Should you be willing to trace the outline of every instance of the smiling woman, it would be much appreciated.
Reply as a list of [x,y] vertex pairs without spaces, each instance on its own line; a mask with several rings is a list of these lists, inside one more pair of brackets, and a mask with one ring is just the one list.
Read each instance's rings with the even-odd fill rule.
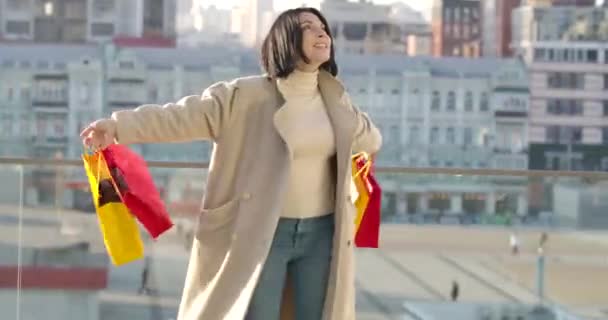
[[81,134],[84,144],[99,149],[113,143],[154,143],[211,140],[214,144],[205,197],[199,218],[178,316],[179,320],[200,319],[270,320],[299,319],[355,320],[354,256],[353,247],[355,208],[350,198],[351,154],[359,152],[376,153],[381,145],[381,134],[368,117],[352,104],[344,87],[338,79],[331,32],[325,18],[315,8],[298,8],[283,12],[273,24],[262,46],[261,61],[266,74],[216,83],[199,96],[188,96],[178,102],[164,105],[144,105],[135,109],[115,112],[111,118],[94,121]]

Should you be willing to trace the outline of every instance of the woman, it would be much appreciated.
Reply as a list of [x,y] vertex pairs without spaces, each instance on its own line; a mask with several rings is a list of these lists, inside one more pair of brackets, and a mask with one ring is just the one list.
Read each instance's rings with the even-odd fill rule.
[[212,85],[200,96],[188,96],[174,104],[141,106],[134,110],[115,112],[111,118],[96,121],[82,132],[83,143],[100,149],[111,143],[171,142],[206,139],[214,142],[205,195],[193,246],[178,318],[184,320],[244,319],[249,320],[295,319],[300,320],[328,319],[342,320],[355,318],[353,248],[354,206],[350,197],[350,157],[353,152],[364,151],[375,154],[381,146],[381,135],[368,117],[351,104],[344,88],[335,77],[337,73],[331,34],[321,13],[311,8],[299,8],[283,12],[273,24],[262,46],[262,63],[267,75],[237,79]]

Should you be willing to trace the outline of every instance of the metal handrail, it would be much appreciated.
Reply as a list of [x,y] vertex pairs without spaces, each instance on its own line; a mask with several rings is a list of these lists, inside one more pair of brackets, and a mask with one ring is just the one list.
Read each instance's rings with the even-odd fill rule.
[[[479,169],[457,168],[438,168],[430,167],[418,168],[399,166],[379,166],[374,169],[376,173],[411,174],[415,174],[469,176],[499,176],[522,177],[574,177],[598,180],[608,180],[608,172],[588,171],[569,171],[547,170],[523,170],[501,169]],[[83,166],[82,160],[78,159],[53,159],[31,158],[7,157],[0,157],[0,165],[14,165],[37,166],[49,165],[54,166]],[[147,161],[147,165],[151,168],[195,169],[206,169],[210,166],[208,162],[187,162],[165,161]]]

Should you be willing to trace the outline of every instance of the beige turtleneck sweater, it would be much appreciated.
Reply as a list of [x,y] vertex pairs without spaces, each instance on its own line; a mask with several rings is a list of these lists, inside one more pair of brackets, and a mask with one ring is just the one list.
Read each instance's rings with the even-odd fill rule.
[[296,70],[286,78],[277,80],[278,89],[285,98],[284,112],[287,112],[288,129],[284,137],[293,154],[287,193],[282,212],[282,217],[297,218],[308,218],[322,216],[333,212],[335,201],[335,182],[333,170],[333,159],[336,152],[334,132],[323,101],[318,88],[318,72],[304,72]]

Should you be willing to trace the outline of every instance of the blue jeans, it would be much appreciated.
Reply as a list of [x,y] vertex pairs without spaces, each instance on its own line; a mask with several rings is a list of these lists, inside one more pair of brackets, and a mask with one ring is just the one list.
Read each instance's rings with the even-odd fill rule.
[[284,288],[286,275],[288,275],[293,283],[296,320],[316,320],[321,319],[324,305],[332,255],[334,227],[334,214],[319,217],[302,219],[281,218],[276,229],[272,245],[253,296],[245,320],[279,320],[282,294]]

